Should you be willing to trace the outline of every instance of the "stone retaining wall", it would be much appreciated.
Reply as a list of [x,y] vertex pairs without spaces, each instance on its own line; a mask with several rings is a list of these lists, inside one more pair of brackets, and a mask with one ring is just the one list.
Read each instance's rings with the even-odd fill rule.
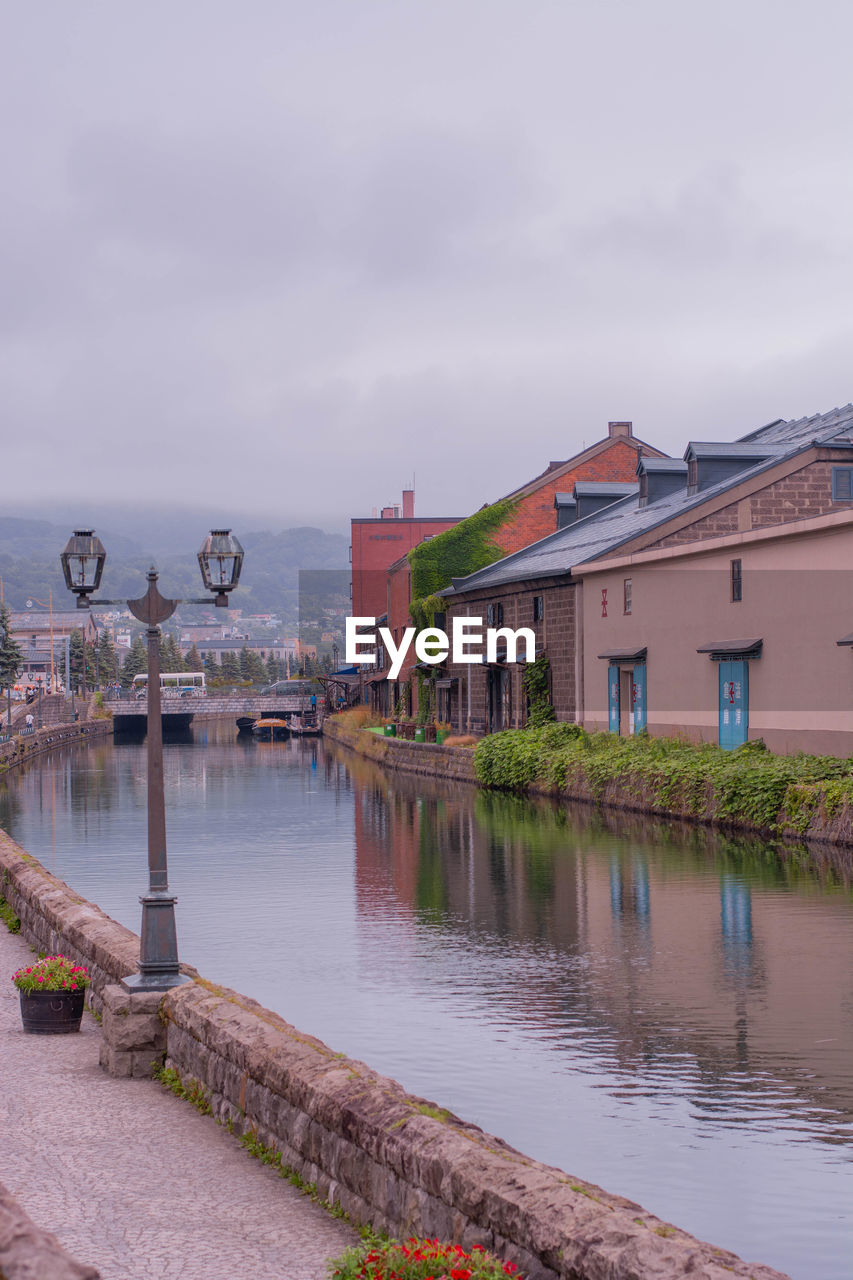
[[110,736],[113,732],[111,719],[102,720],[49,726],[29,734],[15,736],[8,742],[0,743],[0,771],[4,771],[60,745],[76,742],[84,739]]
[[[208,1096],[215,1116],[239,1134],[250,1133],[355,1219],[398,1234],[418,1232],[491,1247],[536,1280],[731,1280],[732,1276],[762,1280],[786,1280],[779,1273],[703,1243],[644,1211],[640,1206],[534,1160],[357,1062],[337,1053],[248,998],[206,982],[184,967],[195,980],[162,996],[157,1021],[164,1020],[167,1061],[187,1085],[198,1084]],[[94,998],[105,1008],[104,1031],[123,1040],[103,1047],[133,1057],[135,1016],[116,980],[136,969],[139,939],[49,873],[5,834],[0,832],[0,890],[22,921],[22,933],[42,949],[67,954],[92,971]],[[153,1008],[139,1009],[140,1043],[149,1056]]]
[[389,769],[398,769],[412,773],[476,784],[473,748],[416,743],[409,740],[390,738],[365,730],[351,728],[330,716],[324,723],[323,736],[347,747]]

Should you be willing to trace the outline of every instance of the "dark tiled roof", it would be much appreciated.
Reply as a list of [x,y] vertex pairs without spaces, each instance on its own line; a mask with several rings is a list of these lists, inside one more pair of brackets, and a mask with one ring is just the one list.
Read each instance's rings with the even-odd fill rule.
[[687,464],[683,459],[669,458],[654,458],[642,456],[638,462],[637,473],[681,473],[686,475],[687,469]]
[[638,485],[634,482],[598,481],[577,481],[574,487],[575,496],[625,496],[638,492]]
[[465,578],[454,579],[453,587],[440,594],[453,595],[537,577],[567,575],[573,567],[594,559],[703,504],[782,460],[793,456],[814,444],[853,444],[853,403],[825,414],[789,422],[778,420],[730,445],[723,441],[716,449],[732,448],[743,442],[757,440],[773,446],[736,474],[696,493],[688,494],[685,486],[640,508],[634,489],[632,494]]

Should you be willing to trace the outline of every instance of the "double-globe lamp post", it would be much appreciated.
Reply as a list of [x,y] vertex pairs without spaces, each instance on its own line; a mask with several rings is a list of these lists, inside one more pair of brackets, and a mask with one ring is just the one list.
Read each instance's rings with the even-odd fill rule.
[[[123,984],[127,990],[165,991],[188,980],[179,970],[174,906],[177,899],[168,891],[160,680],[160,624],[172,616],[179,604],[210,604],[207,598],[182,601],[163,597],[157,588],[158,574],[153,565],[147,574],[148,588],[144,596],[124,602],[102,599],[95,604],[125,604],[146,629],[148,657],[147,746],[148,852],[149,892],[140,898],[142,913],[139,972],[124,978]],[[77,595],[77,608],[88,609],[99,586],[106,557],[105,549],[92,530],[75,530],[60,557],[67,587]],[[205,588],[215,593],[213,603],[220,608],[228,606],[228,593],[238,586],[244,552],[237,539],[227,530],[215,530],[204,540],[198,559]]]

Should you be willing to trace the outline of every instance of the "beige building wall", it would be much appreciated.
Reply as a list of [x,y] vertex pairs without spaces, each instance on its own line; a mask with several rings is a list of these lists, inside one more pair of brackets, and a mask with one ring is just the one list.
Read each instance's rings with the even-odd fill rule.
[[[797,522],[778,528],[728,536],[688,548],[676,547],[642,553],[576,569],[583,578],[583,647],[584,725],[591,729],[608,729],[607,662],[596,655],[613,650],[646,647],[648,731],[656,735],[685,735],[693,740],[718,741],[718,664],[696,649],[709,643],[762,638],[762,656],[749,662],[749,738],[763,738],[773,751],[788,753],[800,750],[846,756],[853,754],[853,649],[835,643],[853,631],[853,511]],[[742,564],[742,601],[732,601],[731,560]],[[631,579],[631,612],[624,612],[625,579]],[[607,591],[607,617],[603,616],[602,592]]]

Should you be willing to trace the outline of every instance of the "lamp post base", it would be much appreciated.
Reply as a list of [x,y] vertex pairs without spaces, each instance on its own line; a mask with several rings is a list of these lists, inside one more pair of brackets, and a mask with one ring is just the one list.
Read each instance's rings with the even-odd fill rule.
[[129,993],[140,992],[164,992],[193,980],[189,977],[177,971],[144,972],[144,970],[121,979],[121,987]]
[[140,956],[139,972],[122,979],[122,986],[129,991],[165,991],[191,980],[179,972],[179,968],[174,909],[177,898],[166,890],[154,890],[141,897],[142,912]]

